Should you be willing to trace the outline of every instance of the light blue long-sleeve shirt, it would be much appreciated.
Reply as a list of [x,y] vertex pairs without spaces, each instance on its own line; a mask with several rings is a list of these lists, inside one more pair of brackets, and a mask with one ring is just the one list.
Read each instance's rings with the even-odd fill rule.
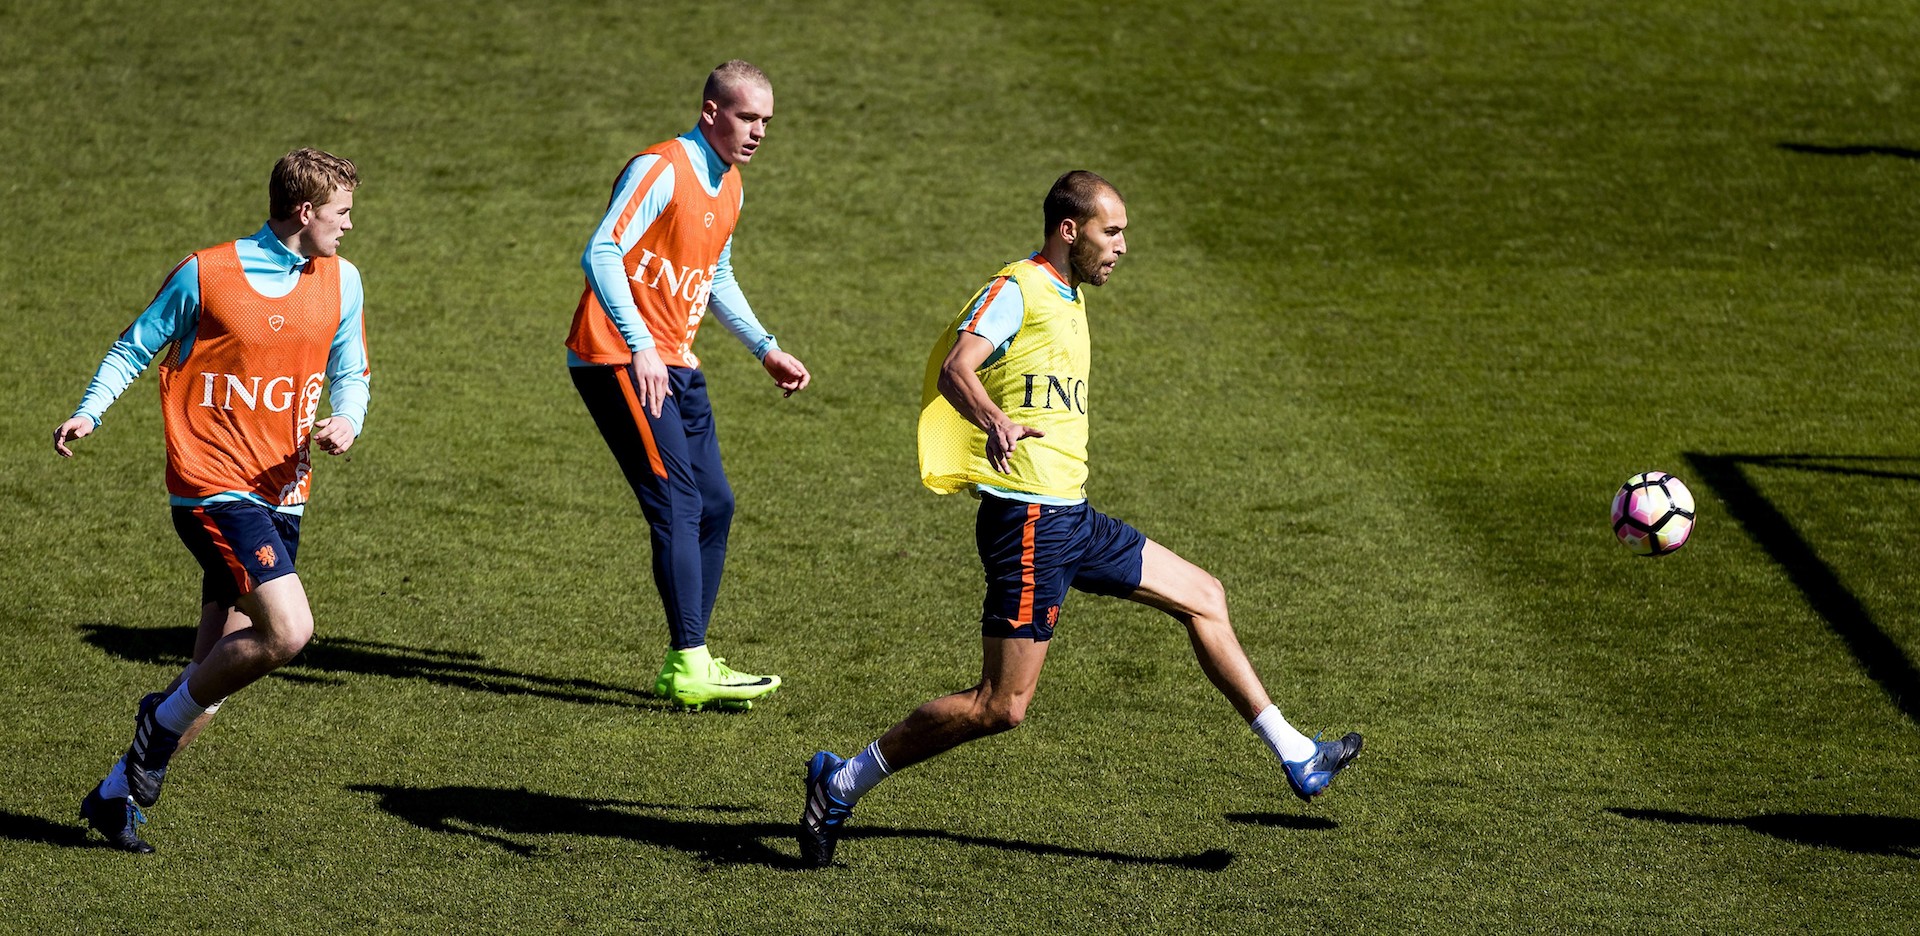
[[[183,364],[192,354],[201,308],[197,258],[190,256],[174,269],[151,302],[113,344],[96,371],[73,415],[87,417],[98,427],[106,411],[168,345],[178,341]],[[332,415],[346,419],[360,436],[370,397],[370,373],[363,331],[364,286],[357,268],[342,258],[340,264],[341,319],[328,351],[327,378]],[[236,254],[251,287],[270,299],[285,296],[296,288],[307,260],[284,245],[265,224],[257,233],[236,242]],[[204,498],[170,497],[173,504],[191,506],[221,501],[250,500],[287,513],[300,514],[302,507],[272,505],[250,492],[236,491]]]
[[[645,193],[619,239],[613,236],[626,207],[635,197],[647,173],[664,157],[648,154],[632,160],[618,180],[606,212],[584,250],[581,261],[589,286],[632,352],[654,347],[654,340],[641,317],[628,284],[625,256],[671,203],[676,183],[674,166],[668,162]],[[767,332],[754,314],[735,277],[731,262],[731,237],[717,259],[707,307],[736,338],[759,359],[778,347],[773,335]],[[699,181],[709,194],[717,195],[728,167],[696,127],[676,139],[686,150],[690,164],[703,170]],[[589,366],[570,351],[568,357],[569,366]]]

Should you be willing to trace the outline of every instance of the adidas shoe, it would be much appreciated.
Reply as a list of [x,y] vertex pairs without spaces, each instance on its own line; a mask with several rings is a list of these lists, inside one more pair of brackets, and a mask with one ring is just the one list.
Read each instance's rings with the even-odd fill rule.
[[150,854],[156,850],[139,836],[137,826],[147,821],[144,815],[130,796],[110,800],[102,797],[97,787],[88,793],[80,805],[80,816],[95,830],[105,837],[114,848],[137,854]]
[[725,665],[724,658],[713,658],[705,645],[691,649],[670,651],[656,680],[655,694],[696,711],[709,706],[723,709],[740,710],[751,709],[753,701],[774,693],[782,684],[778,675],[760,675],[738,672]]
[[828,788],[828,779],[847,761],[827,751],[818,751],[808,763],[805,784],[805,802],[797,834],[802,863],[809,867],[826,867],[832,864],[835,849],[845,821],[851,815],[852,807],[835,797]]
[[1325,790],[1336,774],[1360,753],[1363,742],[1361,734],[1350,732],[1336,741],[1315,741],[1316,751],[1314,755],[1301,761],[1282,761],[1292,791],[1303,801],[1308,801]]
[[133,800],[140,806],[152,807],[159,799],[168,762],[179,745],[181,735],[167,729],[158,723],[155,713],[166,697],[166,693],[151,693],[141,700],[136,718],[136,733],[125,759],[125,774]]

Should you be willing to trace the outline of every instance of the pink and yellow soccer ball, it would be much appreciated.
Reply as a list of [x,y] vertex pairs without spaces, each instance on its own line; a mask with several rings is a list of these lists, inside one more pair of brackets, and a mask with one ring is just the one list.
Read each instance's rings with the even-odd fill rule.
[[1636,555],[1651,557],[1663,556],[1678,550],[1688,541],[1695,522],[1695,504],[1691,493],[1679,479],[1662,471],[1649,471],[1634,476],[1621,486],[1613,499],[1611,512],[1613,532],[1620,542]]

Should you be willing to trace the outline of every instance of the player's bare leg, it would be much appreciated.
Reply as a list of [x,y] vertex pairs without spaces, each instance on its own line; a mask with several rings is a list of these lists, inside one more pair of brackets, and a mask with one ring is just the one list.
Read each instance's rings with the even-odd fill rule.
[[1128,599],[1161,610],[1185,625],[1198,661],[1210,681],[1250,724],[1272,702],[1241,647],[1229,619],[1224,586],[1211,574],[1149,538],[1143,547],[1141,583]]
[[[227,635],[252,626],[252,620],[237,607],[219,602],[208,602],[203,605],[196,633],[196,640],[190,663],[163,691],[169,695],[176,690],[204,661],[218,641]],[[176,753],[190,745],[205,728],[222,704],[223,699],[212,703],[207,709],[181,737]]]
[[[312,617],[299,576],[289,574],[258,585],[252,592],[240,598],[237,606],[250,624],[222,635],[181,686],[168,693],[154,693],[141,701],[134,742],[123,761],[124,774],[134,802],[147,807],[158,801],[168,763],[187,733],[221,700],[291,660],[307,642],[312,632]],[[230,614],[220,627],[238,623]]]
[[981,681],[974,687],[926,702],[888,731],[876,743],[890,771],[905,769],[966,742],[1017,727],[1024,719],[1027,706],[1034,695],[1049,643],[1025,638],[983,638],[983,661]]
[[137,835],[137,823],[146,821],[138,808],[157,803],[170,759],[227,696],[291,660],[311,637],[312,621],[304,590],[297,576],[290,574],[259,585],[231,610],[217,603],[204,604],[196,646],[197,660],[169,690],[143,697],[138,711],[134,742],[106,779],[81,802],[81,815],[116,847],[140,854],[154,850]]
[[1143,548],[1141,583],[1129,599],[1163,611],[1186,626],[1197,658],[1207,676],[1284,764],[1291,789],[1304,801],[1320,793],[1360,750],[1363,741],[1358,733],[1349,733],[1336,741],[1320,742],[1305,736],[1286,721],[1271,700],[1240,645],[1229,619],[1224,587],[1214,576],[1150,539]]
[[1023,638],[983,638],[982,680],[974,687],[924,703],[854,758],[844,760],[826,751],[817,752],[809,762],[806,781],[807,796],[798,836],[803,862],[817,868],[830,864],[844,823],[858,798],[893,772],[921,762],[966,742],[1018,727],[1035,692],[1049,642]]
[[[286,575],[261,584],[238,600],[238,618],[247,625],[225,633],[215,642],[188,681],[187,688],[194,700],[221,700],[291,661],[312,637],[313,623],[310,606],[298,574]],[[231,615],[227,623],[237,623]]]
[[[149,853],[154,849],[138,836],[137,823],[145,821],[144,816],[129,800],[133,793],[127,774],[127,761],[124,755],[116,761],[107,775],[82,802],[82,815],[116,847],[138,853]],[[220,602],[205,602],[202,607],[196,631],[195,645],[188,665],[157,696],[163,699],[171,695],[190,678],[217,642],[228,634],[251,626],[251,619],[236,607]],[[174,749],[175,755],[194,741],[222,705],[223,698],[208,706],[182,734]]]

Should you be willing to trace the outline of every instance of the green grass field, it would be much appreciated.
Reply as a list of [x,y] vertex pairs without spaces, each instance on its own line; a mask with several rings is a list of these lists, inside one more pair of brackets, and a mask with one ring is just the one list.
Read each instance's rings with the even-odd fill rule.
[[[0,7],[0,466],[0,929],[23,933],[384,932],[1911,932],[1920,913],[1920,383],[1914,243],[1920,242],[1920,19],[1895,0],[1029,4],[943,0],[918,4],[261,3],[242,7],[25,0]],[[1363,730],[1368,753],[1313,807],[1296,804],[1267,753],[1202,679],[1178,626],[1143,608],[1083,595],[1070,602],[1027,726],[901,773],[862,804],[834,869],[796,870],[800,768],[817,746],[850,754],[918,703],[976,678],[979,586],[970,504],[918,488],[912,430],[923,358],[937,331],[999,263],[1037,246],[1045,186],[1075,166],[1102,172],[1129,196],[1131,254],[1089,304],[1096,339],[1092,498],[1225,581],[1243,642],[1288,716],[1306,729]],[[300,559],[321,635],[295,665],[236,696],[173,773],[142,859],[101,848],[72,810],[127,741],[132,704],[186,661],[198,573],[167,521],[154,375],[142,377],[68,463],[47,445],[108,346],[185,252],[254,231],[273,159],[304,144],[354,157],[365,179],[344,253],[366,273],[375,400],[352,459],[323,462]],[[691,125],[705,70],[738,55],[773,75],[779,117],[747,176],[735,265],[759,315],[815,372],[814,388],[785,401],[718,325],[701,342],[740,514],[712,640],[736,664],[787,678],[776,698],[744,716],[678,714],[643,696],[664,645],[639,512],[567,379],[561,344],[582,279],[576,260],[624,158]],[[1651,467],[1679,473],[1701,499],[1695,541],[1671,559],[1639,561],[1611,542],[1605,512],[1615,485]]]

